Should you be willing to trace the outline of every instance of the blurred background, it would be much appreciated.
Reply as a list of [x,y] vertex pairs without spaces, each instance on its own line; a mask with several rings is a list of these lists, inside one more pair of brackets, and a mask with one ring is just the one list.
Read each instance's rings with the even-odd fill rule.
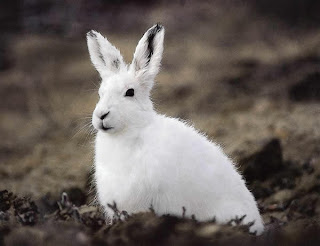
[[90,63],[86,42],[86,33],[93,28],[107,37],[122,53],[126,61],[130,63],[137,42],[148,28],[159,21],[166,27],[164,58],[153,94],[156,110],[162,113],[189,121],[223,147],[228,154],[238,163],[261,206],[290,202],[294,199],[300,199],[308,216],[315,216],[319,209],[318,195],[320,191],[320,127],[320,2],[315,0],[300,1],[296,0],[189,1],[70,0],[65,1],[43,0],[1,0],[0,8],[0,190],[5,189],[37,199],[49,193],[56,194],[66,189],[77,188],[87,195],[93,160],[93,144],[94,134],[90,128],[90,116],[98,99],[97,90],[100,82],[98,74]]

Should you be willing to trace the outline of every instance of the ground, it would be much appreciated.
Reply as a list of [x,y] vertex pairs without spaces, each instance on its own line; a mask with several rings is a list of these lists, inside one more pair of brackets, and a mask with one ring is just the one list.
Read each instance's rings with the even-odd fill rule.
[[[153,93],[153,101],[158,112],[190,121],[211,139],[221,145],[239,167],[256,198],[269,231],[257,240],[276,240],[291,245],[305,239],[302,228],[310,228],[310,241],[317,235],[313,230],[319,231],[320,193],[320,53],[320,29],[291,27],[286,23],[273,21],[242,4],[232,8],[226,4],[221,3],[214,6],[202,0],[198,5],[192,3],[150,6],[145,9],[131,7],[130,11],[113,16],[113,24],[121,17],[125,21],[118,29],[104,23],[90,27],[101,32],[120,49],[126,60],[130,61],[137,42],[147,28],[156,22],[162,22],[166,29],[164,59]],[[115,245],[119,240],[130,245],[144,241],[162,244],[213,243],[220,238],[241,238],[245,243],[256,239],[239,228],[219,227],[213,223],[203,224],[190,220],[171,217],[158,218],[152,214],[133,215],[112,227],[105,226],[102,215],[91,206],[90,177],[92,166],[94,133],[90,131],[90,116],[97,100],[98,75],[90,63],[85,40],[86,27],[81,32],[69,35],[27,34],[11,34],[8,44],[11,66],[0,72],[0,94],[1,98],[0,143],[0,190],[4,190],[0,196],[0,245],[3,239],[8,245],[17,245],[19,240],[28,240],[28,232],[35,236],[34,244],[52,241],[52,245],[64,239],[70,239],[70,244],[97,244],[103,242]],[[137,25],[124,29],[131,19],[138,19]],[[133,231],[134,227],[146,229],[146,234]],[[67,192],[69,198],[60,198],[63,191]],[[21,197],[31,197],[27,201]]]

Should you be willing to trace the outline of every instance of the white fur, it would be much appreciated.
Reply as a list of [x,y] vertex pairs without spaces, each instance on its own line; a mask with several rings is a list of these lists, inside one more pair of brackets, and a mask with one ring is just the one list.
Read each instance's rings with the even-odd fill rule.
[[[262,233],[264,226],[254,198],[232,162],[223,152],[221,148],[190,126],[177,119],[167,117],[156,113],[149,98],[154,79],[159,69],[163,48],[164,27],[157,25],[149,29],[139,42],[135,52],[132,64],[128,66],[124,63],[119,51],[98,33],[87,35],[90,56],[94,65],[102,77],[102,82],[99,91],[100,99],[93,113],[92,122],[97,131],[95,150],[95,177],[99,201],[108,213],[109,209],[106,204],[116,202],[119,210],[125,210],[130,213],[148,211],[151,205],[158,215],[167,214],[182,216],[182,207],[186,207],[186,216],[195,215],[196,219],[203,221],[216,218],[217,222],[224,223],[231,219],[245,215],[244,223],[255,222],[251,228],[251,232]],[[133,97],[126,97],[125,92],[132,87],[136,93]],[[112,67],[113,59],[118,59],[121,65]],[[108,111],[109,113],[102,121],[100,117]],[[153,33],[154,37],[150,38]]]

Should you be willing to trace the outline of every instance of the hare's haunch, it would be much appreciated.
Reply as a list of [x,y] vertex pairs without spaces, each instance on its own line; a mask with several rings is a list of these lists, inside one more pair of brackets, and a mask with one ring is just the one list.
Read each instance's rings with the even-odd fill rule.
[[102,81],[99,91],[100,100],[97,104],[92,117],[92,124],[97,130],[95,145],[95,178],[99,202],[105,208],[106,212],[111,212],[107,205],[116,202],[119,210],[124,210],[130,213],[146,211],[152,206],[155,212],[160,215],[165,214],[182,215],[182,207],[186,208],[186,216],[195,215],[196,219],[203,221],[215,218],[218,223],[225,223],[236,217],[245,216],[243,223],[255,222],[249,229],[253,232],[262,233],[264,226],[254,198],[232,162],[224,153],[222,149],[192,127],[177,119],[158,114],[154,110],[149,96],[159,69],[163,51],[164,30],[163,26],[157,24],[149,29],[143,36],[137,45],[131,65],[126,65],[119,51],[109,41],[96,31],[92,31],[87,34],[87,40],[91,61],[100,74]]

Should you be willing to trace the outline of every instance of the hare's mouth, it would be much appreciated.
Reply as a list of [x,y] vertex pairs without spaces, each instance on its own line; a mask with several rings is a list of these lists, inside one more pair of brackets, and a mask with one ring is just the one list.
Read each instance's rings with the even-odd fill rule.
[[101,128],[102,130],[107,131],[111,129],[113,129],[113,127],[106,127],[102,125]]
[[103,131],[107,131],[112,129],[114,128],[106,124],[102,121],[101,122],[98,127],[99,129]]

